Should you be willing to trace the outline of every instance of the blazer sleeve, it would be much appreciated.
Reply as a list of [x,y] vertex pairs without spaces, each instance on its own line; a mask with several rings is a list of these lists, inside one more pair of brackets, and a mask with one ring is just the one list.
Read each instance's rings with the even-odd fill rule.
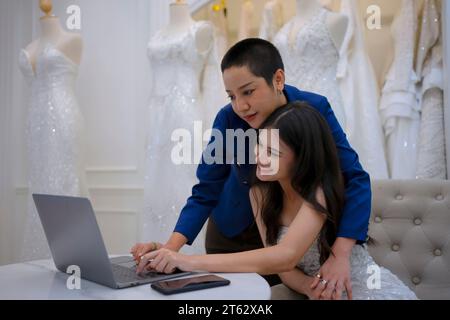
[[[231,166],[226,163],[225,144],[224,139],[226,130],[229,126],[226,112],[223,108],[217,115],[213,124],[213,132],[207,147],[203,153],[201,161],[197,169],[197,177],[199,181],[192,189],[192,195],[188,198],[187,202],[181,212],[174,231],[183,234],[188,240],[187,244],[191,245],[195,239],[218,202],[223,189],[224,185],[230,174]],[[215,158],[215,163],[211,163],[211,158],[207,155],[211,155]],[[217,135],[221,136],[220,140]]]
[[368,228],[371,209],[371,202],[372,196],[371,192],[370,175],[362,168],[357,154],[350,145],[327,99],[323,98],[320,104],[322,113],[325,117],[329,125],[337,147],[341,169],[344,177],[345,187],[345,204],[341,219],[337,236],[354,239],[360,242],[365,242],[367,239]]

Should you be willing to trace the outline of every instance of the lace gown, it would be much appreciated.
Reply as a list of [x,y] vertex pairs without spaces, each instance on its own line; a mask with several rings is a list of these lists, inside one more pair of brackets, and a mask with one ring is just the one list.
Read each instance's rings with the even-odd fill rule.
[[[417,298],[413,291],[408,287],[396,276],[386,268],[378,266],[370,255],[365,247],[360,245],[354,245],[350,259],[351,274],[352,292],[354,300],[416,300]],[[316,276],[320,268],[320,254],[318,241],[316,240],[297,265],[298,268],[308,276]],[[380,282],[378,287],[372,286],[372,280],[370,277],[374,274],[371,268],[379,268]],[[282,227],[278,239],[278,243],[286,233],[289,227]],[[347,299],[347,294],[344,292],[342,299]]]
[[274,44],[279,50],[284,62],[286,73],[286,82],[297,87],[302,90],[309,91],[320,94],[327,97],[336,116],[342,128],[345,130],[346,126],[346,118],[342,100],[336,75],[339,58],[339,52],[335,45],[328,29],[327,22],[328,11],[321,7],[316,14],[312,15],[299,31],[295,38],[295,43],[290,43],[290,34],[296,23],[296,18],[292,19],[279,31],[274,40]]
[[418,79],[414,69],[414,56],[415,38],[417,27],[416,18],[416,1],[403,0],[399,15],[395,19],[391,27],[394,40],[395,53],[394,59],[386,78],[380,103],[380,113],[385,132],[388,164],[391,179],[414,179],[416,175],[417,146],[420,123],[420,108],[417,100],[416,85]]
[[440,27],[441,21],[439,8],[435,0],[425,0],[422,18],[422,24],[417,54],[416,65],[416,71],[421,81],[421,84],[418,89],[421,100],[421,121],[419,135],[416,177],[423,179],[446,179],[447,171],[446,165],[445,142],[443,101],[443,89],[444,85],[443,76],[442,37]]
[[20,68],[31,88],[31,93],[26,130],[28,158],[28,211],[25,229],[25,236],[21,257],[24,261],[51,257],[40,220],[31,197],[32,193],[40,193],[60,195],[78,196],[86,192],[83,165],[83,131],[84,121],[75,97],[74,89],[78,70],[78,66],[52,45],[47,45],[37,57],[35,70],[33,70],[28,53],[23,49],[20,54],[19,61]]
[[[191,193],[192,188],[198,181],[196,177],[196,168],[201,156],[202,146],[196,147],[197,143],[194,139],[202,136],[204,131],[211,128],[212,118],[222,105],[212,101],[212,95],[203,95],[203,91],[212,90],[218,90],[217,84],[208,84],[213,87],[203,88],[202,78],[212,79],[205,72],[208,68],[213,46],[205,52],[198,52],[196,45],[196,35],[199,29],[212,26],[206,22],[196,22],[184,33],[170,37],[164,36],[162,32],[157,32],[148,44],[148,52],[153,81],[149,108],[144,189],[144,205],[141,221],[141,235],[144,241],[156,241],[165,242],[172,233],[181,211]],[[204,253],[204,236],[203,231],[191,247],[183,248],[189,253]],[[179,150],[180,143],[188,146],[187,157],[191,164],[177,164],[173,156],[184,155]],[[194,134],[194,121],[201,121],[203,128]],[[178,133],[191,135],[191,140],[172,135],[178,129]],[[215,97],[220,96],[226,91],[220,88]]]

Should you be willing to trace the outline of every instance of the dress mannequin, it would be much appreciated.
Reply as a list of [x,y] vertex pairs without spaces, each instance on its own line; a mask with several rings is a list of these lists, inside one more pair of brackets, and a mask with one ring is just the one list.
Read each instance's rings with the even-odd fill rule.
[[59,18],[53,15],[51,15],[52,5],[50,0],[40,0],[40,8],[46,15],[40,18],[41,37],[30,44],[25,49],[29,56],[34,70],[35,68],[37,55],[49,44],[53,46],[76,64],[79,65],[81,61],[83,47],[83,43],[81,35],[74,33],[69,33],[62,28]]
[[347,34],[340,50],[337,76],[346,117],[346,134],[350,143],[357,153],[364,169],[375,179],[388,179],[388,173],[384,142],[384,135],[378,110],[379,102],[379,90],[373,68],[365,48],[364,35],[364,23],[359,14],[358,7],[358,0],[342,0],[339,12],[346,15],[349,19]]
[[273,40],[276,34],[282,27],[284,22],[283,15],[283,6],[281,0],[272,0],[267,2],[264,8],[263,13],[262,20],[259,37],[266,40],[271,41]]
[[25,225],[25,231],[21,259],[26,261],[47,258],[51,256],[40,221],[34,204],[31,195],[35,193],[71,196],[88,196],[88,190],[85,177],[84,149],[85,143],[84,118],[78,105],[75,93],[75,85],[81,58],[82,42],[80,35],[65,32],[61,26],[57,17],[50,15],[51,9],[51,1],[41,1],[41,8],[46,14],[41,20],[41,37],[29,45],[26,50],[22,49],[19,56],[19,66],[30,87],[30,97],[27,112],[26,138],[27,142],[28,182],[28,207]]
[[[316,0],[297,0],[297,9],[296,20],[292,29],[289,36],[289,41],[291,44],[295,43],[295,38],[299,31],[303,26],[316,12],[322,8],[322,5]],[[339,50],[344,40],[349,21],[345,15],[339,13],[331,12],[328,14],[327,21],[328,28],[331,35],[334,43],[337,49]]]
[[221,58],[224,56],[228,48],[229,38],[228,26],[226,16],[226,7],[224,3],[217,3],[211,6],[211,10],[208,11],[208,20],[214,24],[215,28],[215,35],[217,50],[217,56]]
[[250,0],[246,0],[243,4],[241,8],[240,22],[239,29],[238,39],[239,41],[250,37],[251,35],[251,26],[255,9],[253,2]]
[[[189,7],[187,3],[183,0],[178,0],[170,5],[170,22],[168,26],[161,31],[163,35],[169,37],[173,37],[186,32],[191,27],[196,23],[191,16]],[[196,45],[199,52],[203,52],[209,49],[213,40],[213,29],[208,27],[204,27],[199,29],[196,33]]]
[[337,74],[340,57],[340,50],[343,45],[349,22],[348,16],[332,12],[321,6],[318,0],[297,0],[297,15],[285,24],[272,41],[279,50],[284,62],[286,70],[286,83],[296,86],[303,91],[310,91],[325,96],[330,103],[336,117],[342,128],[346,131],[346,116],[337,78]]
[[[216,58],[214,31],[214,25],[208,21],[193,21],[187,2],[178,1],[170,5],[170,24],[157,32],[151,37],[147,47],[151,74],[151,89],[148,110],[148,119],[146,137],[144,188],[144,200],[140,223],[140,233],[143,241],[154,240],[163,241],[169,237],[181,211],[194,186],[197,182],[195,161],[201,157],[195,150],[189,163],[179,161],[179,144],[174,143],[181,140],[177,135],[181,130],[191,132],[201,123],[203,131],[211,127],[214,117],[224,102],[217,102],[218,96],[225,96],[225,91],[221,84],[219,63]],[[204,243],[201,235],[192,246],[183,248],[191,253],[204,253]]]

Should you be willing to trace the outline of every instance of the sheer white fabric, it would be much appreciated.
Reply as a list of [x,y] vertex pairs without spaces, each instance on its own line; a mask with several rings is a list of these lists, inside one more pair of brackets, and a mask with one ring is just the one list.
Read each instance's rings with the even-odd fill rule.
[[362,32],[363,28],[358,12],[358,4],[356,0],[341,0],[341,13],[348,17],[349,23],[340,54],[337,75],[344,104],[346,119],[346,134],[351,145],[358,154],[363,167],[374,179],[388,179],[388,172],[385,152],[384,135],[378,110],[379,102],[379,90],[373,68],[365,49],[365,45]]
[[[196,34],[200,28],[214,28],[211,24],[204,22],[196,22],[184,33],[170,37],[164,36],[162,32],[158,32],[153,36],[148,45],[148,52],[153,80],[149,110],[146,157],[146,172],[144,186],[144,207],[141,224],[143,241],[154,240],[164,242],[168,239],[174,228],[180,212],[191,193],[192,188],[198,181],[195,174],[197,165],[193,164],[175,164],[172,159],[172,151],[176,145],[172,140],[172,133],[177,129],[187,130],[191,134],[192,140],[188,145],[194,145],[194,121],[201,121],[203,125],[203,131],[210,128],[213,118],[225,100],[225,95],[219,79],[216,52],[212,43],[209,49],[203,52],[198,52],[196,45]],[[202,231],[192,246],[184,249],[189,253],[204,253],[204,232]],[[192,154],[191,159],[198,162],[196,155]]]
[[[417,298],[413,291],[409,288],[395,275],[387,269],[376,264],[368,252],[365,246],[355,245],[352,250],[350,258],[351,277],[353,300],[416,300]],[[318,240],[316,240],[305,254],[297,266],[303,272],[309,276],[316,276],[320,268],[320,249]],[[368,273],[369,268],[379,268],[380,272],[380,284],[379,289],[373,289],[368,287],[368,281],[371,273]],[[289,229],[285,226],[281,228],[278,240],[278,243]],[[347,300],[347,295],[345,291],[342,298]]]
[[320,94],[327,97],[336,116],[342,128],[346,128],[346,122],[345,113],[336,75],[339,58],[339,53],[330,34],[326,21],[328,13],[327,9],[321,8],[316,13],[312,15],[295,36],[295,43],[290,43],[290,34],[296,23],[296,18],[294,18],[283,27],[276,36],[274,40],[274,44],[279,50],[284,62],[286,73],[286,80],[287,84],[293,85],[304,91],[309,91]]
[[83,162],[83,133],[84,121],[76,100],[74,92],[75,83],[79,67],[52,45],[47,45],[37,56],[35,71],[25,50],[20,51],[19,65],[31,88],[31,93],[27,124],[27,139],[29,174],[28,185],[29,189],[27,218],[22,256],[22,260],[30,260],[48,258],[50,254],[39,217],[31,197],[32,193],[38,193],[73,196],[79,196],[86,193]]
[[421,31],[417,49],[416,70],[419,77],[422,81],[418,89],[421,100],[421,120],[419,136],[416,178],[431,179],[446,179],[447,174],[446,163],[444,122],[443,99],[443,70],[442,47],[442,38],[440,27],[441,23],[440,14],[436,1],[432,0],[425,0],[421,22]]
[[417,76],[414,70],[414,55],[417,25],[416,1],[402,0],[401,8],[391,27],[394,40],[395,53],[393,62],[387,75],[381,97],[380,108],[382,123],[384,127],[387,144],[387,155],[390,177],[394,179],[413,179],[416,175],[417,146],[420,123],[420,108],[417,98],[416,90]]

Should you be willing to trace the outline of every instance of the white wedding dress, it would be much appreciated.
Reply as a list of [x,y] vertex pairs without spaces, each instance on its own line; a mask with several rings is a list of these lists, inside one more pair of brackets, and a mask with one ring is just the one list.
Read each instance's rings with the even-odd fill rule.
[[327,22],[327,17],[329,13],[326,9],[320,8],[317,12],[310,17],[295,36],[295,43],[290,43],[290,34],[296,23],[297,18],[293,18],[279,31],[274,40],[274,44],[279,50],[284,62],[286,74],[286,83],[295,86],[301,90],[313,92],[327,97],[334,112],[342,128],[345,130],[346,126],[346,119],[345,112],[337,78],[337,69],[339,58],[339,53],[329,32]]
[[[152,85],[148,119],[147,147],[146,152],[144,192],[144,206],[141,219],[141,240],[165,242],[170,236],[176,224],[178,217],[188,198],[191,194],[192,188],[198,181],[196,177],[197,164],[175,164],[172,159],[172,150],[179,145],[171,140],[172,134],[176,129],[186,130],[191,134],[192,140],[187,142],[192,151],[190,158],[197,163],[201,158],[202,146],[200,150],[200,154],[194,155],[194,135],[194,121],[202,121],[203,129],[200,134],[211,128],[213,119],[218,111],[224,104],[226,97],[218,75],[218,65],[213,43],[209,49],[203,52],[199,52],[196,46],[196,34],[200,28],[212,27],[209,23],[201,21],[194,24],[184,33],[174,36],[166,36],[160,31],[153,36],[148,45],[148,51],[152,76]],[[187,253],[204,253],[204,231],[202,231],[192,246],[182,248]]]
[[420,123],[420,107],[417,99],[416,84],[418,80],[414,68],[414,54],[417,25],[416,1],[402,0],[401,8],[391,27],[395,50],[394,59],[386,78],[380,103],[380,113],[386,137],[387,157],[391,179],[414,179],[416,175],[417,146]]
[[423,10],[421,31],[417,48],[416,71],[421,82],[418,88],[421,104],[421,121],[419,135],[416,177],[422,179],[446,179],[447,173],[446,165],[445,142],[443,101],[443,90],[444,84],[443,77],[442,34],[440,29],[441,19],[438,5],[435,0],[425,0]]
[[31,260],[51,257],[40,220],[31,196],[34,193],[40,193],[58,195],[79,196],[87,193],[85,182],[83,164],[83,133],[84,121],[75,97],[74,87],[79,67],[54,46],[49,44],[37,56],[35,71],[33,68],[27,51],[22,50],[19,59],[19,66],[31,88],[31,94],[26,129],[28,160],[28,211],[26,219],[25,236],[21,256],[21,260]]
[[362,22],[358,12],[358,5],[357,0],[342,0],[340,13],[348,16],[349,22],[346,34],[341,49],[337,75],[344,104],[346,117],[346,134],[351,145],[358,154],[363,168],[375,179],[388,179],[388,171],[385,152],[384,135],[379,114],[379,90],[373,68],[365,48]]
[[[364,245],[355,245],[352,250],[350,260],[352,292],[354,300],[416,300],[417,298],[414,292],[409,288],[395,275],[387,269],[376,264]],[[320,249],[318,240],[316,240],[305,254],[297,266],[305,274],[313,277],[317,275],[321,267],[320,260]],[[373,272],[373,268],[379,268],[379,278],[380,282],[378,286],[371,287],[368,285],[373,283],[369,278]],[[278,239],[278,243],[289,229],[285,226],[281,228]],[[344,292],[342,299],[346,300],[348,295]]]

